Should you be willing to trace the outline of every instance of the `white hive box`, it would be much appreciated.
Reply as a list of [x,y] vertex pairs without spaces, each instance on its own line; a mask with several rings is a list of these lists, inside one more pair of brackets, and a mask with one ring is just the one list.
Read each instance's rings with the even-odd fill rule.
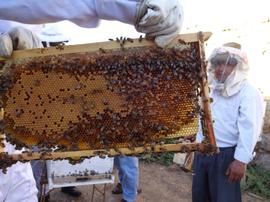
[[75,186],[90,185],[99,184],[114,183],[114,175],[112,174],[113,168],[113,158],[108,158],[92,157],[94,158],[86,159],[80,163],[74,165],[70,164],[67,160],[57,161],[47,161],[47,168],[48,186],[49,190],[56,188],[64,187],[69,186]]

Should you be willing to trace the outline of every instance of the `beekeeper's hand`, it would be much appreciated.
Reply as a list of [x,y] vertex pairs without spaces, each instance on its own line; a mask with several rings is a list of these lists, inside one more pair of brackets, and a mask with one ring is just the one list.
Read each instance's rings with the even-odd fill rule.
[[146,36],[151,37],[155,37],[155,41],[158,46],[164,47],[172,41],[176,36],[180,30],[182,25],[183,17],[183,13],[182,8],[178,0],[109,0],[103,1],[99,0],[95,0],[95,4],[96,8],[95,12],[97,13],[98,18],[108,20],[117,20],[126,23],[135,25],[135,28],[140,32],[146,33]]
[[140,4],[137,10],[136,15],[136,19],[135,26],[137,31],[141,32],[146,33],[146,36],[155,37],[155,41],[158,46],[163,47],[167,45],[176,37],[180,30],[182,26],[183,18],[183,11],[181,6],[178,0],[143,0]]
[[228,177],[229,182],[233,182],[240,181],[243,177],[245,174],[246,168],[246,164],[237,160],[235,160],[231,162],[228,167],[226,171],[226,174]]
[[38,48],[43,47],[41,42],[39,38],[29,30],[22,27],[16,27],[7,33],[0,35],[0,56],[8,57],[12,54],[13,50],[18,50],[27,49]]

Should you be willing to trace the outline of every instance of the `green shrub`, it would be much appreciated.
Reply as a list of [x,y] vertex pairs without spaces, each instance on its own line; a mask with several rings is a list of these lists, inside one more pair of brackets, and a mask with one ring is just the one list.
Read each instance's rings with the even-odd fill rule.
[[[158,163],[162,165],[169,166],[173,164],[173,160],[174,154],[173,152],[166,152],[164,153],[159,153],[141,154],[139,157],[139,159],[144,161],[148,163],[154,162]],[[173,138],[169,139],[165,139],[163,140],[164,144],[172,144],[177,143],[177,142],[179,138]]]
[[174,153],[153,153],[151,154],[144,154],[140,156],[140,160],[142,160],[148,163],[154,162],[158,163],[162,165],[169,166],[173,164],[173,159]]
[[242,189],[245,191],[249,191],[257,195],[267,199],[270,199],[270,170],[267,170],[262,168],[258,166],[248,166],[246,174],[246,182],[243,184]]

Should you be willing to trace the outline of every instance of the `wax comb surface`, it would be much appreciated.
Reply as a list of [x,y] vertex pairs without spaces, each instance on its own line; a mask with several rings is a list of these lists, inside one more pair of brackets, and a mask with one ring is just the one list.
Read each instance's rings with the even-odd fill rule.
[[1,77],[1,88],[2,106],[4,110],[3,129],[10,141],[19,147],[36,145],[49,148],[56,146],[69,149],[95,149],[119,147],[129,145],[134,147],[157,141],[166,137],[177,137],[197,134],[198,122],[197,118],[199,110],[198,100],[200,76],[200,60],[198,43],[192,42],[185,48],[174,48],[162,49],[155,47],[135,47],[124,50],[111,50],[82,53],[74,53],[19,59],[15,60],[11,63],[4,64],[5,73]]

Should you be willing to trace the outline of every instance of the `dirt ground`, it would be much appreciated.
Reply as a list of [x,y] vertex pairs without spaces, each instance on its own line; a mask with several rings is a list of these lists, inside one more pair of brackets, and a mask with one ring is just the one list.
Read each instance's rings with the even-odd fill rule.
[[[168,167],[160,165],[161,164],[140,162],[140,187],[143,191],[139,194],[136,202],[191,202],[191,186],[192,176],[182,171],[177,164]],[[55,189],[50,192],[50,201],[55,202],[91,202],[92,190],[93,186],[81,186],[77,187],[83,194],[78,198],[70,197],[63,193],[59,189]],[[114,185],[108,184],[106,187],[106,202],[120,202],[121,198],[121,195],[114,195],[110,193]],[[243,193],[243,202],[260,202],[265,201],[258,198],[245,193]],[[101,194],[96,191],[94,197],[94,202],[103,202],[103,198]],[[99,188],[103,188],[103,185],[99,185]]]

